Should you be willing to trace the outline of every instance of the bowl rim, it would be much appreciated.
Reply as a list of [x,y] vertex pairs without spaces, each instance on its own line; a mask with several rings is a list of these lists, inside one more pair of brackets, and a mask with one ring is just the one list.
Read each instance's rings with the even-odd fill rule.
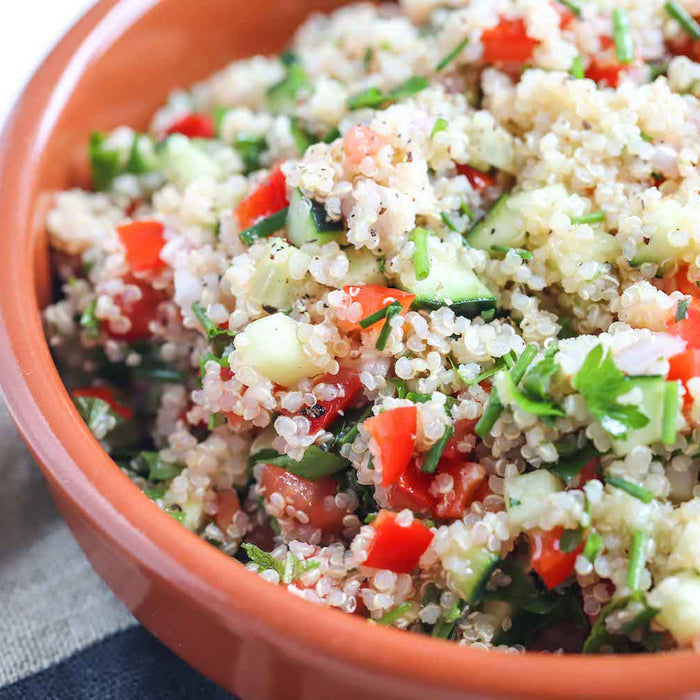
[[23,242],[31,220],[43,150],[63,109],[93,58],[157,4],[156,0],[101,0],[71,28],[34,74],[8,118],[0,140],[0,209],[3,213],[0,259],[0,390],[25,442],[51,479],[90,525],[152,575],[166,578],[189,597],[196,591],[201,609],[231,622],[235,612],[237,626],[247,619],[252,633],[312,665],[330,668],[342,675],[361,673],[431,690],[539,697],[574,697],[587,687],[586,697],[668,695],[700,690],[700,666],[697,655],[689,651],[631,656],[598,656],[494,653],[368,624],[362,619],[308,603],[265,581],[185,529],[142,496],[99,445],[77,413],[59,377],[42,330],[38,301],[33,289],[32,252]]

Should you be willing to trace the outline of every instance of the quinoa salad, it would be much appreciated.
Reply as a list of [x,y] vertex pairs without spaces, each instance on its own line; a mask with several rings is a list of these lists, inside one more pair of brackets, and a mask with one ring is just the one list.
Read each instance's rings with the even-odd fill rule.
[[88,146],[95,188],[56,193],[47,223],[60,288],[44,315],[47,337],[77,410],[119,467],[152,503],[213,546],[292,595],[402,630],[495,651],[649,652],[700,647],[700,30],[698,0],[405,0],[391,5],[356,4],[308,19],[281,54],[236,61],[207,80],[173,94],[142,133],[125,126],[91,135]]

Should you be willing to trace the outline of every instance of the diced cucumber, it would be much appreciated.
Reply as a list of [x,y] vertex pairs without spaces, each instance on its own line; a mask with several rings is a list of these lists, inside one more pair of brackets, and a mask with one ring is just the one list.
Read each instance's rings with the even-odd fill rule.
[[650,445],[661,441],[664,406],[664,400],[666,389],[666,380],[662,377],[638,377],[631,378],[630,389],[638,387],[642,393],[642,400],[637,406],[650,420],[643,428],[629,430],[626,439],[613,441],[613,448],[616,453],[622,455],[626,454],[634,447],[638,445]]
[[256,260],[255,269],[250,281],[249,290],[250,299],[270,313],[277,311],[288,311],[294,303],[303,293],[303,282],[292,278],[290,274],[290,264],[294,256],[305,256],[301,252],[282,239],[276,237],[267,239],[263,243],[265,252],[262,258]]
[[499,561],[498,555],[482,547],[474,547],[464,553],[460,554],[458,559],[459,565],[453,568],[448,568],[448,580],[454,590],[471,606],[479,600],[485,586]]
[[429,263],[429,274],[424,280],[418,280],[413,266],[406,267],[399,275],[398,287],[417,295],[414,304],[417,308],[434,309],[447,305],[458,315],[472,317],[488,309],[496,309],[496,297],[481,281],[473,271],[466,259],[466,251],[462,248],[455,249],[447,247],[435,237],[431,237],[428,243]]
[[180,187],[184,187],[191,182],[199,179],[208,178],[216,180],[221,176],[221,167],[213,156],[207,153],[194,141],[181,134],[172,134],[159,144],[158,151],[164,171],[167,177]]
[[203,503],[199,501],[197,502],[188,502],[183,506],[181,511],[177,513],[176,519],[188,529],[194,532],[198,530],[202,522],[203,516]]
[[153,171],[158,169],[160,165],[160,161],[156,152],[154,143],[151,138],[146,135],[140,134],[135,134],[131,152],[126,166],[127,172],[134,174],[141,174]]
[[383,261],[366,248],[359,249],[348,249],[345,251],[349,262],[349,268],[345,278],[346,284],[356,285],[369,284],[386,284],[386,278],[382,269],[383,265]]
[[674,261],[691,252],[695,255],[700,253],[692,238],[686,246],[678,247],[670,244],[669,235],[676,231],[694,231],[697,227],[697,222],[692,212],[685,208],[678,201],[671,199],[666,199],[661,201],[657,207],[644,217],[642,233],[646,242],[638,245],[637,252],[630,264],[637,266],[647,262],[652,262],[662,266],[666,263]]
[[492,166],[510,173],[515,173],[514,164],[515,157],[514,138],[508,131],[497,123],[490,113],[481,110],[473,115],[471,127],[472,131],[470,140],[473,146],[472,155],[469,163],[474,167],[487,172]]
[[681,646],[690,645],[692,641],[700,636],[700,576],[695,573],[685,572],[664,579],[651,593],[649,597],[649,603],[660,610],[655,620],[668,629]]
[[289,241],[298,247],[308,242],[315,242],[321,245],[333,241],[341,242],[344,231],[343,221],[334,221],[328,217],[324,205],[304,197],[301,191],[297,188],[293,193],[290,201],[287,222],[287,233]]
[[538,469],[538,470],[506,479],[505,484],[504,497],[506,508],[512,523],[519,526],[525,530],[535,526],[541,516],[551,508],[548,501],[549,496],[564,490],[564,483],[547,469]]
[[272,381],[286,387],[294,385],[303,378],[314,376],[319,373],[318,367],[306,356],[298,336],[300,323],[282,313],[276,313],[252,322],[234,340],[235,349],[233,355],[237,354],[241,364],[253,368]]

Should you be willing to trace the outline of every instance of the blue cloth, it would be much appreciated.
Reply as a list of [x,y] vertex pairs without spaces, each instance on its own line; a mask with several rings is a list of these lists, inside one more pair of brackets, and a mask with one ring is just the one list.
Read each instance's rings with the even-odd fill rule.
[[64,661],[20,681],[0,689],[0,700],[229,700],[233,697],[202,676],[177,657],[142,627],[133,627],[109,637],[75,654]]

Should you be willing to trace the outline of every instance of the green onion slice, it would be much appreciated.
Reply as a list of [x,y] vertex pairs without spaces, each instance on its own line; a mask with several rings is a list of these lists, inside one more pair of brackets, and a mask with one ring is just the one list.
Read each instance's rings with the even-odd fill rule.
[[630,32],[629,19],[626,10],[618,7],[613,10],[612,16],[613,28],[613,36],[616,49],[616,55],[620,64],[628,64],[632,62],[634,58],[634,49],[632,37]]
[[633,592],[639,589],[641,574],[645,566],[645,552],[644,552],[646,540],[644,533],[637,530],[634,534],[630,556],[630,561],[627,579],[627,585]]
[[700,39],[700,25],[687,11],[687,10],[678,3],[673,0],[665,3],[664,7],[666,11],[671,17],[677,21],[682,28],[692,39],[696,40]]
[[468,42],[468,38],[466,36],[463,40],[458,43],[456,47],[441,59],[438,63],[435,70],[439,72],[445,69],[454,59],[458,57],[460,53],[464,50]]
[[592,212],[578,217],[571,217],[570,220],[572,224],[584,224],[599,223],[605,221],[605,213],[600,211],[596,212]]
[[268,237],[285,227],[288,211],[288,207],[286,207],[241,232],[239,235],[240,240],[246,245],[251,245],[258,239]]
[[647,489],[635,483],[622,478],[611,476],[606,476],[604,479],[605,483],[622,490],[641,501],[644,503],[650,503],[654,498],[653,493]]
[[664,445],[669,446],[673,445],[676,441],[678,416],[679,412],[678,398],[679,394],[679,386],[677,381],[667,381],[665,389],[663,411],[661,440]]
[[428,249],[428,240],[430,235],[429,231],[420,227],[415,228],[410,237],[415,246],[415,250],[413,258],[416,279],[420,281],[426,279],[430,273],[430,263]]
[[424,460],[422,467],[422,472],[434,473],[445,449],[447,443],[454,433],[454,425],[447,425],[442,437],[430,448]]

